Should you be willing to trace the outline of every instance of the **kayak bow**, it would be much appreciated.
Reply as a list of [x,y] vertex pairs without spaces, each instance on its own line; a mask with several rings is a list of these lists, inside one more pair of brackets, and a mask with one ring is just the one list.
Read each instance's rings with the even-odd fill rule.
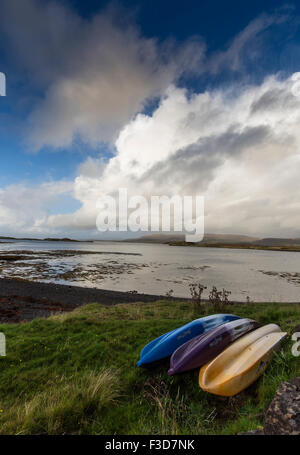
[[244,336],[236,341],[215,358],[200,369],[199,378],[199,384],[202,389],[213,394],[224,396],[231,396],[235,395],[243,390],[253,383],[266,369],[272,358],[274,350],[278,348],[281,340],[287,335],[275,324],[268,324]]
[[214,358],[235,340],[250,331],[259,327],[259,325],[256,321],[246,318],[227,322],[201,335],[197,336],[180,346],[172,355],[170,361],[170,368],[167,374],[172,375],[194,369],[203,365]]
[[180,346],[191,339],[208,331],[222,324],[233,320],[240,319],[240,317],[229,314],[216,314],[197,319],[174,330],[160,336],[145,346],[141,352],[140,359],[137,365],[140,366],[148,366],[155,362],[168,357]]

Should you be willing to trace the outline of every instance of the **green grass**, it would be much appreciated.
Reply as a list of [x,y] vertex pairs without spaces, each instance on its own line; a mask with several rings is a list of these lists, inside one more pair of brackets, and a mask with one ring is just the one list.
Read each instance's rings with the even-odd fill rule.
[[[217,397],[203,392],[197,383],[198,371],[172,377],[167,376],[167,364],[151,370],[138,369],[136,365],[141,348],[152,339],[210,311],[205,310],[199,315],[189,302],[162,301],[154,303],[136,303],[106,307],[95,304],[83,306],[73,312],[16,325],[0,325],[0,331],[5,332],[7,344],[7,356],[0,358],[0,434],[23,434],[233,434],[262,426],[264,412],[281,382],[300,375],[300,360],[291,354],[292,341],[290,335],[263,376],[247,390],[232,398]],[[227,312],[256,319],[262,323],[276,322],[291,335],[292,328],[300,322],[300,304],[252,304],[230,305]]]

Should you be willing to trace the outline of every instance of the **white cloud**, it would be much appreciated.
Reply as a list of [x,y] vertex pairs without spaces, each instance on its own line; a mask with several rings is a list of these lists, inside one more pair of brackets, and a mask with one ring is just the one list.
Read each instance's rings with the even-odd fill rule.
[[39,236],[50,230],[45,229],[45,224],[49,215],[54,209],[61,196],[67,196],[72,197],[73,189],[73,182],[61,181],[59,182],[49,182],[38,185],[18,184],[10,185],[4,188],[0,189],[0,223],[1,235],[7,234],[21,236],[25,234]]
[[[299,153],[300,137],[299,129],[300,113],[300,98],[294,95],[298,77],[294,77],[283,80],[273,77],[267,78],[262,85],[245,87],[236,98],[231,96],[231,91],[208,92],[188,97],[185,90],[173,87],[167,91],[161,103],[152,116],[139,115],[122,130],[116,142],[117,153],[99,173],[98,177],[83,171],[76,179],[74,185],[74,196],[82,203],[82,207],[73,217],[61,215],[48,218],[45,228],[58,226],[67,229],[77,227],[94,229],[97,212],[96,205],[97,198],[104,193],[114,194],[120,187],[127,187],[130,194],[204,194],[206,198],[206,231],[242,232],[263,235],[299,235],[300,216],[298,196],[300,190],[299,171],[300,157]],[[91,161],[82,166],[89,168]]]
[[233,71],[242,71],[246,59],[251,60],[255,60],[263,49],[261,42],[262,35],[272,26],[281,24],[287,20],[290,14],[276,14],[270,15],[266,14],[262,14],[247,25],[232,41],[226,50],[217,52],[208,60],[206,69],[212,73],[216,73],[225,68],[229,68]]

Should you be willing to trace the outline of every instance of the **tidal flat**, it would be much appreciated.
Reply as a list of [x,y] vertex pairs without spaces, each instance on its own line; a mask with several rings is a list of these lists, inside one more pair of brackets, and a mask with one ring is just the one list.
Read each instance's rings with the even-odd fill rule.
[[206,287],[203,297],[207,299],[210,289],[214,286],[231,292],[230,297],[232,301],[277,302],[300,302],[300,256],[298,252],[272,251],[243,249],[178,247],[165,244],[150,244],[123,242],[84,242],[26,241],[22,240],[0,245],[0,278],[5,278],[45,283],[63,284],[88,288],[107,289],[125,292],[134,292],[161,295],[171,295],[182,298],[190,298],[190,283],[200,283]]
[[[10,278],[34,281],[67,281],[71,282],[84,281],[91,283],[96,283],[108,276],[112,278],[124,273],[131,273],[135,270],[141,267],[147,267],[147,264],[136,264],[128,262],[120,262],[112,259],[102,263],[90,261],[88,264],[81,262],[80,257],[94,256],[103,254],[112,255],[136,256],[140,253],[120,252],[110,252],[75,250],[32,251],[30,250],[15,250],[8,253],[0,251],[0,275],[4,278]],[[66,260],[77,258],[76,264],[71,264]]]

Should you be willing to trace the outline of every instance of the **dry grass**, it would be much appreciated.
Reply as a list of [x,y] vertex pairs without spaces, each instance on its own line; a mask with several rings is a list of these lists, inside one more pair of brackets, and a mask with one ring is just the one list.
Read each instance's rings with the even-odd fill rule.
[[1,433],[34,434],[57,434],[79,432],[90,425],[91,421],[95,421],[99,423],[99,429],[101,426],[101,414],[103,410],[116,401],[120,394],[120,385],[118,377],[114,371],[108,369],[104,369],[97,373],[92,371],[70,378],[62,377],[57,380],[57,385],[49,388],[46,392],[38,393],[30,400],[21,405],[17,402],[12,405],[5,421],[1,426]]
[[60,322],[76,318],[88,317],[89,321],[97,322],[111,320],[127,320],[142,321],[161,318],[168,319],[173,319],[177,317],[182,317],[182,312],[184,309],[184,317],[188,319],[199,316],[193,305],[189,302],[176,303],[170,307],[170,302],[162,301],[148,303],[138,302],[127,304],[120,304],[109,306],[104,306],[97,304],[91,304],[79,307],[70,313],[64,313],[51,316],[49,319]]

